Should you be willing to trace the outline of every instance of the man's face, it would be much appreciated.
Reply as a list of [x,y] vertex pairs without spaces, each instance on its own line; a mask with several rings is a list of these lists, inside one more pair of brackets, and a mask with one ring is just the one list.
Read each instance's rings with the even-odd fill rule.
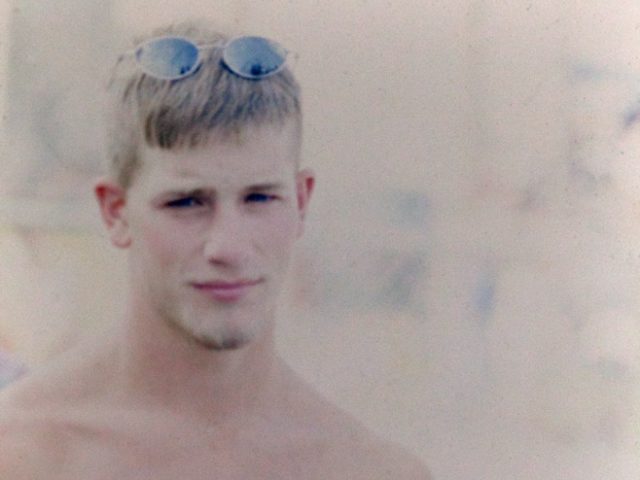
[[142,166],[128,192],[122,209],[123,233],[129,248],[134,300],[153,316],[167,322],[183,334],[212,349],[239,348],[272,327],[277,294],[281,288],[295,241],[302,231],[303,217],[313,185],[313,177],[309,171],[298,171],[296,130],[291,123],[287,128],[265,127],[246,130],[241,142],[214,143],[197,149],[174,152],[143,147],[141,154]]

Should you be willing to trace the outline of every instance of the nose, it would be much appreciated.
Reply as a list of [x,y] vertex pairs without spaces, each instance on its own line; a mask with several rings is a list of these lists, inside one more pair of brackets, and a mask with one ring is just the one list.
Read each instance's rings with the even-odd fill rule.
[[205,236],[204,254],[209,263],[219,266],[238,268],[242,268],[246,262],[249,256],[248,231],[246,223],[243,219],[241,213],[232,207],[219,206]]

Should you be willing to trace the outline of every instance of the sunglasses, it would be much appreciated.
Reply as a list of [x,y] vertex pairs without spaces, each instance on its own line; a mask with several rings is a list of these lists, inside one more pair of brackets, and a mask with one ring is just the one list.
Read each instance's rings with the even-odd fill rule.
[[222,63],[228,70],[245,79],[257,80],[265,78],[280,72],[284,67],[289,52],[276,42],[267,38],[256,36],[246,36],[236,37],[221,45],[220,43],[199,45],[183,37],[175,36],[164,36],[149,40],[141,44],[132,52],[139,66],[146,74],[159,79],[168,80],[176,80],[184,78],[196,72],[203,61],[203,52],[212,48],[222,48]]

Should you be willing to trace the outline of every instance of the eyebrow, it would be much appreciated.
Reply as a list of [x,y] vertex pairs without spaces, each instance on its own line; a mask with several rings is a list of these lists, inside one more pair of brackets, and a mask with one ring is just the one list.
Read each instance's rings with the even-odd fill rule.
[[271,182],[269,183],[265,183],[255,184],[250,186],[245,190],[254,190],[267,191],[280,190],[284,188],[283,184],[279,182]]
[[170,190],[163,192],[162,196],[201,196],[210,195],[214,191],[206,188],[194,188],[192,189]]
[[[198,187],[197,188],[172,190],[168,190],[163,193],[163,196],[209,196],[214,194],[215,190],[210,188]],[[275,191],[284,189],[284,184],[280,182],[267,182],[265,183],[261,183],[250,185],[243,190],[247,191]]]

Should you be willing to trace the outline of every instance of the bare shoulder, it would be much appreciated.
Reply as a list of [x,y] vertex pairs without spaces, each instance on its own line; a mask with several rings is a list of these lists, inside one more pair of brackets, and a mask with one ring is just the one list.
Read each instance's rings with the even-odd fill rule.
[[336,463],[344,462],[345,470],[351,471],[348,478],[358,479],[387,480],[397,479],[416,480],[428,480],[432,478],[426,465],[416,456],[403,447],[393,442],[381,438],[354,419],[346,419],[344,424],[348,429],[335,433]]
[[42,455],[49,455],[53,450],[47,446],[56,444],[52,436],[52,430],[47,428],[45,422],[39,421],[36,414],[32,414],[16,402],[20,395],[20,391],[14,392],[12,387],[11,391],[3,391],[0,397],[0,478],[10,478],[15,480],[44,478],[45,472],[37,470],[45,464],[51,464],[55,459],[44,459]]
[[373,442],[367,453],[370,460],[369,465],[373,470],[370,473],[370,478],[381,479],[432,480],[432,477],[426,465],[417,457],[404,448],[392,442],[378,440]]
[[87,428],[68,413],[77,411],[78,395],[67,384],[79,385],[75,377],[67,375],[68,371],[57,370],[31,373],[0,391],[0,478],[23,479],[57,478],[55,473],[66,460],[73,439],[86,434]]
[[[347,478],[355,480],[428,480],[432,478],[427,467],[418,457],[399,445],[381,438],[348,412],[333,404],[312,390],[307,390],[306,418],[310,419],[310,428],[315,432],[312,453],[306,459],[307,466],[314,465],[318,470],[318,478]],[[308,478],[316,478],[312,475]]]

